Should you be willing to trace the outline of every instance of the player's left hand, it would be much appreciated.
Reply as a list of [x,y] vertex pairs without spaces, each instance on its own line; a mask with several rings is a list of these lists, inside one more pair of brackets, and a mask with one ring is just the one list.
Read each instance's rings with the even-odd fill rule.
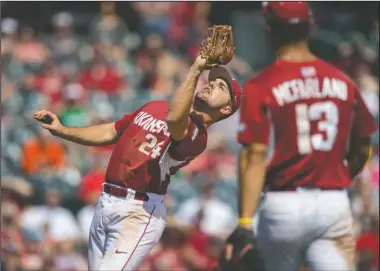
[[53,135],[58,135],[63,128],[64,128],[59,119],[57,115],[49,111],[44,109],[36,112],[33,114],[33,118],[42,123],[42,127],[45,129],[49,130]]
[[194,67],[200,71],[203,71],[207,69],[208,68],[207,65],[207,60],[200,55],[198,55],[193,65]]
[[265,271],[263,262],[259,254],[257,247],[256,242],[254,238],[252,229],[244,228],[239,225],[229,237],[228,237],[225,248],[222,252],[219,263],[220,265],[221,271],[243,270],[250,270]]

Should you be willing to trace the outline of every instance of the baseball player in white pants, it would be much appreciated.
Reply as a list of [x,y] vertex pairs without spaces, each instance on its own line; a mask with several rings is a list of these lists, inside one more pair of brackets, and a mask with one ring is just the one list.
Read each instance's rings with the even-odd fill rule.
[[[240,169],[239,226],[227,241],[237,248],[233,255],[237,255],[250,245],[256,246],[254,240],[249,244],[246,237],[252,234],[252,216],[256,211],[263,187],[266,191],[259,216],[258,229],[256,234],[258,250],[263,259],[266,271],[297,271],[304,262],[314,271],[347,271],[355,269],[354,253],[355,247],[352,218],[349,201],[346,190],[352,180],[361,170],[370,156],[370,137],[377,127],[356,86],[347,76],[333,66],[312,54],[308,47],[308,35],[312,25],[311,13],[307,1],[290,2],[263,2],[263,9],[267,33],[277,51],[277,60],[263,71],[247,82],[244,86],[238,140],[243,146],[240,156]],[[271,130],[273,134],[274,152],[269,161],[266,160]]]
[[207,143],[207,128],[214,123],[230,116],[236,112],[240,104],[241,87],[224,66],[212,68],[208,74],[209,82],[194,95],[200,73],[209,67],[205,59],[199,56],[173,98],[171,103],[164,101],[151,101],[132,113],[115,122],[87,127],[63,127],[56,115],[46,110],[39,111],[34,114],[35,119],[44,123],[43,127],[56,136],[84,145],[94,146],[116,144],[108,166],[102,194],[98,201],[89,236],[89,270],[134,270],[159,240],[165,227],[165,208],[162,201],[172,176],[182,167],[188,164],[205,150]]
[[259,248],[268,270],[298,270],[302,264],[307,263],[312,270],[355,270],[354,262],[355,244],[353,233],[353,221],[350,208],[350,203],[346,190],[340,190],[322,191],[318,189],[304,189],[300,188],[293,192],[267,192],[260,208],[258,226],[256,235]]
[[163,196],[151,193],[147,193],[149,200],[145,201],[135,200],[131,198],[123,198],[111,195],[103,192],[98,201],[96,210],[90,231],[89,246],[89,270],[131,270],[138,265],[141,261],[158,242],[166,225],[166,210],[163,202]]

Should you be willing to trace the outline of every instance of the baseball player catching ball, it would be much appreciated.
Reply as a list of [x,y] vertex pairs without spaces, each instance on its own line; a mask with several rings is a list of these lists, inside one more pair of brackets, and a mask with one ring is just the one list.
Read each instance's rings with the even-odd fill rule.
[[[263,7],[267,31],[271,40],[277,48],[277,61],[246,83],[243,90],[241,114],[241,128],[238,135],[238,140],[243,146],[240,156],[240,194],[239,198],[240,214],[239,225],[227,241],[228,245],[222,259],[222,269],[230,263],[238,263],[243,255],[248,255],[247,251],[258,252],[251,247],[257,248],[264,262],[266,271],[298,271],[303,263],[307,264],[311,270],[355,270],[353,224],[349,200],[346,189],[350,185],[352,180],[361,170],[370,156],[370,136],[377,128],[373,119],[362,99],[360,92],[352,81],[336,68],[309,52],[307,38],[312,24],[311,13],[307,2],[264,2]],[[256,211],[264,184],[266,192],[260,210],[256,239],[252,241],[252,216]],[[270,131],[273,131],[274,153],[267,165],[266,160]],[[263,270],[259,262],[253,263],[249,270]],[[229,270],[237,270],[236,266]]]
[[[87,127],[64,127],[54,113],[44,110],[34,113],[34,118],[44,123],[42,126],[56,136],[82,145],[95,146],[116,144],[108,165],[103,191],[98,201],[89,236],[89,270],[134,270],[159,240],[165,227],[166,210],[163,204],[163,198],[167,191],[171,176],[205,150],[207,141],[207,128],[214,123],[230,116],[239,108],[241,88],[226,69],[218,64],[226,64],[232,59],[234,51],[231,26],[214,26],[210,32],[210,36],[201,46],[199,55],[170,103],[163,101],[151,101],[132,113],[115,122]],[[210,70],[209,83],[194,95],[199,76],[205,70]]]

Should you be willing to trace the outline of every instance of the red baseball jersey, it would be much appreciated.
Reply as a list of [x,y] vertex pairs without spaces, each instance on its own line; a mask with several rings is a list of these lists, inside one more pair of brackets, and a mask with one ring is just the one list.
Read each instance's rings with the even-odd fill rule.
[[279,60],[244,85],[238,141],[243,144],[249,144],[253,142],[268,144],[271,129],[273,134],[274,151],[268,166],[266,176],[266,183],[269,190],[291,190],[297,187],[317,187],[323,189],[340,189],[349,185],[351,179],[347,168],[344,164],[350,133],[363,137],[371,135],[376,129],[375,123],[354,83],[340,71],[325,61],[319,59],[309,62],[301,63]]
[[170,180],[170,176],[174,174],[182,167],[186,165],[197,156],[205,150],[207,142],[207,131],[202,118],[192,114],[190,116],[190,123],[187,135],[182,141],[176,141],[171,138],[165,121],[169,107],[169,103],[164,101],[153,101],[146,104],[132,114],[125,115],[123,118],[115,122],[115,128],[120,135],[110,159],[106,175],[106,182],[134,189],[141,192],[148,192],[160,194],[165,194]]

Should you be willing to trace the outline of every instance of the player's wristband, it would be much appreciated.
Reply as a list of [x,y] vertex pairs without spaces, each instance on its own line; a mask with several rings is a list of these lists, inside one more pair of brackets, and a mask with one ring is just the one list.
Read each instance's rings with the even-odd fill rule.
[[241,217],[240,219],[239,217],[238,224],[241,225],[246,225],[251,224],[253,223],[253,219],[249,217]]
[[370,161],[371,161],[373,153],[372,148],[372,146],[369,146],[369,150],[368,157],[365,163],[366,166]]

